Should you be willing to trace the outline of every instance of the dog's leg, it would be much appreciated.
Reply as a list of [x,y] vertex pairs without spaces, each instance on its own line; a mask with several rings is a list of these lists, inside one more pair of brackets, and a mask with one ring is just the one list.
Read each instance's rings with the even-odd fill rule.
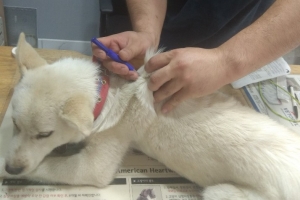
[[266,200],[270,199],[274,200],[276,199],[263,197],[262,196],[253,190],[249,188],[240,186],[236,186],[231,184],[217,184],[219,185],[212,186],[205,188],[202,194],[203,200]]
[[97,137],[92,137],[87,142],[86,146],[80,153],[65,157],[46,157],[44,161],[32,172],[24,177],[36,180],[40,180],[48,182],[64,183],[74,185],[91,185],[99,187],[103,187],[109,184],[112,180],[128,148],[129,144],[123,139],[117,137],[112,134],[101,134]]

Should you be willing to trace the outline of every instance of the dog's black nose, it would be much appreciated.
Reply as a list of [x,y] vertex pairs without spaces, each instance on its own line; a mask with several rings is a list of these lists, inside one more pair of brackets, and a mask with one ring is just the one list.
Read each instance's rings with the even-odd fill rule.
[[5,167],[6,172],[12,175],[17,175],[21,173],[24,169],[24,167],[19,167],[13,168],[15,167],[9,167],[11,166],[7,165]]

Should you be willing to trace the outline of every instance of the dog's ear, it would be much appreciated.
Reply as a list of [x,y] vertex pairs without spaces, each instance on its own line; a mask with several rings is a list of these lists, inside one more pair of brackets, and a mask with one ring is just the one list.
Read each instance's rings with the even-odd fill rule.
[[26,41],[24,32],[23,34],[22,32],[19,37],[19,38],[16,51],[16,59],[20,69],[21,74],[23,75],[27,70],[39,67],[47,64],[47,62],[41,57],[38,54],[30,44]]
[[89,136],[92,130],[94,118],[93,113],[93,107],[87,97],[83,95],[75,95],[67,100],[60,111],[60,117],[67,122],[67,124],[74,128],[78,129],[78,131],[82,133],[86,136]]

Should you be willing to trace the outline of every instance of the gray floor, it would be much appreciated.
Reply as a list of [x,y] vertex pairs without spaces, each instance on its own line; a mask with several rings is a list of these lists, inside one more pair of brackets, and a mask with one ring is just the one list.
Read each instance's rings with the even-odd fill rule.
[[300,65],[300,46],[297,47],[297,48],[285,55],[283,57],[288,63],[289,64],[296,65]]

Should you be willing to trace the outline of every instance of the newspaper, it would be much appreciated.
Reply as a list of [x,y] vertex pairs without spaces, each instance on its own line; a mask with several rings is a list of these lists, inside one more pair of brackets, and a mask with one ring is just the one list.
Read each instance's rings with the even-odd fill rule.
[[276,60],[253,72],[231,83],[232,87],[236,89],[241,88],[246,85],[259,82],[265,80],[281,76],[287,75],[289,74],[291,70],[290,67],[286,61],[281,57]]
[[[137,151],[131,150],[128,154],[119,170],[117,171],[116,176],[112,183],[108,186],[104,188],[99,188],[88,186],[53,185],[30,181],[23,179],[0,179],[2,183],[0,187],[0,199],[15,200],[36,200],[49,199],[54,200],[58,199],[77,200],[146,200],[150,199],[157,200],[196,200],[201,199],[200,194],[201,188],[186,179],[181,177],[157,161]],[[11,118],[11,106],[10,104],[2,122],[0,128],[0,159],[3,163],[5,153],[13,132],[13,124]]]
[[[293,120],[300,120],[300,118],[296,118],[293,108],[292,100],[290,96],[282,92],[282,90],[275,85],[266,80],[261,82],[261,89],[263,97],[270,108],[280,115],[286,118]],[[270,111],[265,104],[262,99],[258,89],[258,83],[254,83],[243,87],[243,90],[254,109],[262,113],[267,115],[271,118],[289,128],[293,130],[297,133],[300,133],[300,122],[292,122],[282,118]],[[283,89],[287,90],[288,85],[292,85],[295,89],[295,94],[300,96],[300,75],[286,75],[288,76],[279,77],[275,79],[271,79],[276,83],[279,84]],[[299,110],[300,106],[298,104],[297,109]]]

